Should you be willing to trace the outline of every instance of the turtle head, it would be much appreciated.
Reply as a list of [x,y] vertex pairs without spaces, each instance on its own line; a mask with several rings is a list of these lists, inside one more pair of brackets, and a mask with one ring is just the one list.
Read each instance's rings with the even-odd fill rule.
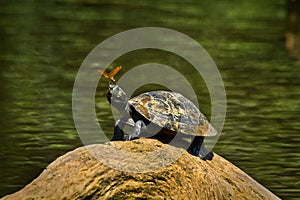
[[129,108],[127,96],[123,89],[121,89],[118,85],[112,84],[110,84],[108,90],[107,95],[106,95],[109,102],[122,113],[125,114],[129,113]]

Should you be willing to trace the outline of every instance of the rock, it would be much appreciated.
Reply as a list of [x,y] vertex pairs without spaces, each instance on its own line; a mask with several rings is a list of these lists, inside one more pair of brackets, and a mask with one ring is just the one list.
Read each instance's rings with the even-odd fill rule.
[[[189,154],[184,150],[165,144],[153,139],[142,138],[134,141],[118,142],[111,142],[104,144],[89,145],[88,148],[81,147],[62,156],[53,162],[34,180],[24,188],[17,192],[1,198],[7,200],[14,199],[270,199],[280,199],[273,194],[245,173],[229,162],[216,154],[212,161],[204,161],[196,157]],[[151,160],[152,163],[144,163],[136,158],[133,160],[128,159],[129,163],[124,165],[126,158],[122,157],[122,153],[112,152],[121,149],[125,152],[135,152],[135,154],[147,154],[155,150],[167,147],[170,147],[168,151],[171,156],[182,155],[171,164],[167,164],[161,161],[169,158],[160,157],[161,160]],[[111,166],[118,166],[127,170],[127,172],[117,170],[107,166],[94,157],[97,153],[104,156],[100,159],[106,158],[110,161],[104,161]],[[141,173],[133,173],[128,171],[135,169],[140,171],[146,169]],[[149,166],[163,167],[153,170],[149,170]]]

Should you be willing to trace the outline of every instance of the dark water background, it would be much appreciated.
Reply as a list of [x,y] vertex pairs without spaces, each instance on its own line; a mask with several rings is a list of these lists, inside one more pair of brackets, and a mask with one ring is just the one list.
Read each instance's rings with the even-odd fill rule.
[[[238,166],[281,198],[286,199],[296,199],[300,197],[300,101],[300,62],[289,57],[285,49],[284,40],[286,9],[286,1],[235,0],[205,1],[171,1],[167,0],[157,1],[121,1],[69,0],[39,1],[3,0],[0,3],[0,36],[1,40],[0,57],[0,127],[1,133],[0,150],[0,196],[13,192],[23,187],[39,174],[47,165],[60,155],[82,145],[76,132],[73,121],[71,103],[73,83],[78,69],[87,54],[100,42],[117,33],[133,28],[149,26],[165,27],[179,31],[192,37],[204,46],[218,66],[226,86],[228,106],[225,127],[214,151]],[[184,71],[188,70],[187,63],[173,55],[151,50],[146,53],[137,51],[121,57],[116,63],[127,67],[154,61],[168,64]],[[189,79],[199,90],[201,109],[209,116],[210,104],[206,88],[202,81],[194,78],[191,74]],[[110,111],[97,114],[104,124],[106,131],[112,131],[113,120]],[[96,98],[97,102],[109,108],[103,97],[105,86],[100,84]],[[156,89],[153,85],[146,89]]]

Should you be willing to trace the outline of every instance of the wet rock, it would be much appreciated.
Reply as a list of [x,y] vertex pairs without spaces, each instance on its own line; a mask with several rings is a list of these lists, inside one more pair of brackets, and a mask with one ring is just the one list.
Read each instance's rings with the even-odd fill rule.
[[[153,139],[144,139],[122,142],[110,142],[106,144],[97,144],[86,147],[81,147],[62,156],[53,162],[34,180],[24,188],[13,194],[4,197],[5,200],[14,199],[279,199],[277,197],[238,168],[223,158],[215,154],[213,161],[204,161],[187,153],[185,150],[170,146]],[[147,154],[150,158],[141,156]],[[133,172],[131,171],[139,171],[140,173]],[[125,169],[120,171],[115,169]],[[134,155],[129,156],[125,154]],[[174,160],[171,159],[179,157]]]

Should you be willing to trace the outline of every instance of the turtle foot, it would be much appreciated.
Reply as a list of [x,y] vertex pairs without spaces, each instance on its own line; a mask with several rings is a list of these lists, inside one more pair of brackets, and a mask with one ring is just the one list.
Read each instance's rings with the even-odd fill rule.
[[134,140],[140,138],[135,136],[129,135],[125,135],[123,139],[125,141],[129,141]]
[[214,155],[213,152],[206,150],[208,149],[201,148],[201,151],[200,149],[196,147],[192,147],[192,148],[190,147],[187,151],[191,154],[195,156],[200,157],[201,159],[205,161],[208,160],[212,160]]
[[210,151],[205,153],[200,152],[198,155],[201,159],[205,161],[206,160],[212,160],[214,155],[213,152]]
[[206,160],[212,160],[212,159],[214,155],[213,153],[205,148],[204,139],[204,137],[202,136],[196,136],[192,142],[192,143],[188,149],[187,151],[191,154],[195,156],[197,156],[201,158],[201,159],[205,161]]

